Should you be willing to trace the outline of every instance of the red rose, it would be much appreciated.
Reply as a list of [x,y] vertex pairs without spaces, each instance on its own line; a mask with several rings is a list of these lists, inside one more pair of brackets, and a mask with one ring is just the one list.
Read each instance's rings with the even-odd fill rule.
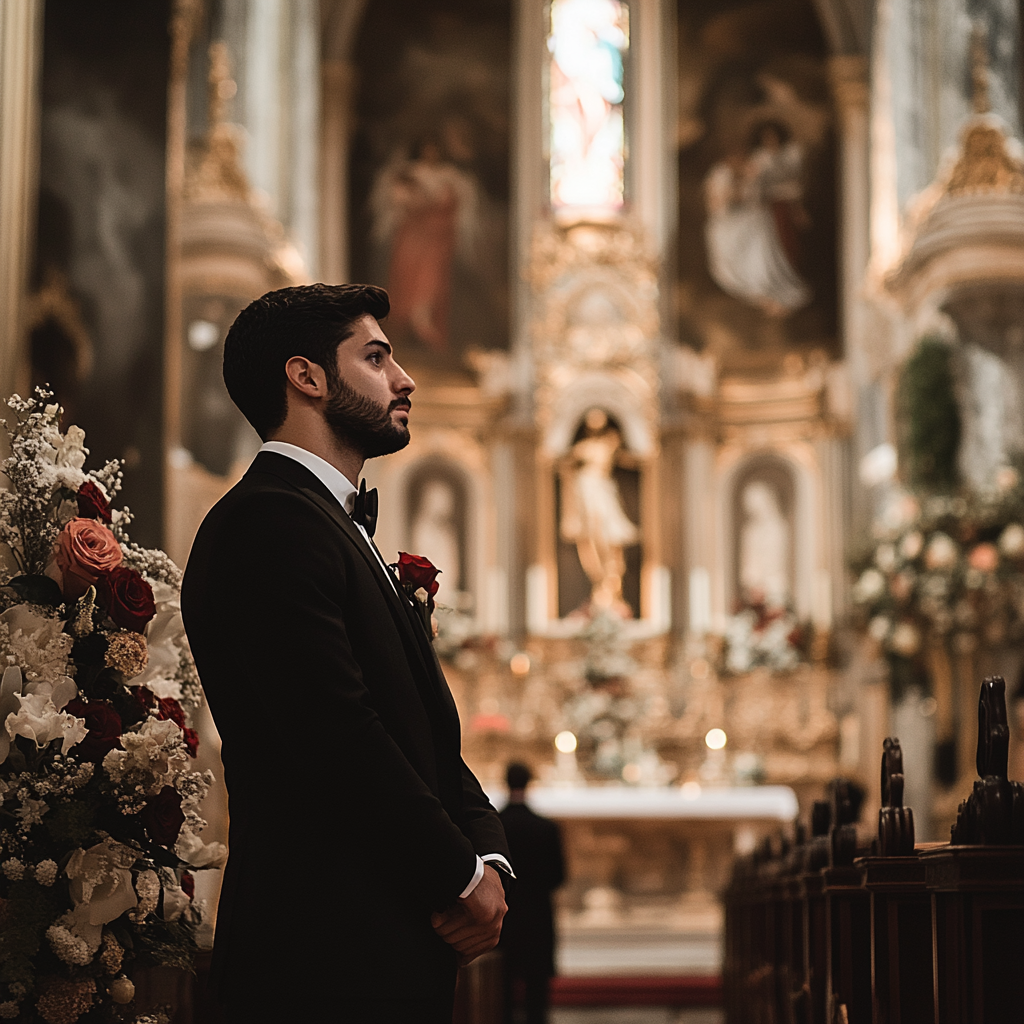
[[151,586],[137,571],[124,567],[118,567],[100,577],[97,586],[98,597],[105,606],[111,619],[121,628],[141,633],[157,612]]
[[194,900],[195,886],[194,878],[191,873],[187,871],[182,871],[180,887],[185,894],[190,900]]
[[199,738],[197,732],[193,729],[187,727],[183,729],[183,739],[190,756],[196,758],[199,744]]
[[399,551],[398,570],[399,582],[413,591],[423,588],[431,599],[435,596],[439,588],[436,578],[441,571],[437,568],[427,559],[421,556],[413,555]]
[[157,717],[161,720],[169,720],[174,722],[180,728],[184,730],[186,726],[186,722],[184,712],[179,703],[173,698],[159,698],[157,702],[158,710]]
[[84,518],[95,519],[101,519],[108,524],[113,520],[109,503],[100,488],[94,483],[89,480],[82,484],[77,493],[77,501],[79,516]]
[[154,693],[145,686],[139,685],[131,688],[136,701],[140,706],[148,710],[153,708],[156,704],[157,699]]
[[65,705],[64,710],[75,717],[84,719],[88,732],[85,738],[73,748],[73,755],[88,761],[99,762],[110,750],[121,747],[122,721],[118,713],[109,702],[98,700],[86,702],[76,697]]
[[92,519],[78,517],[70,520],[65,526],[58,539],[57,562],[62,574],[64,596],[70,600],[77,600],[103,575],[120,566],[122,559],[120,544],[108,528]]
[[181,827],[185,820],[185,816],[181,809],[181,795],[172,787],[165,785],[158,794],[147,802],[140,815],[149,837],[157,844],[168,848],[174,845],[177,840]]

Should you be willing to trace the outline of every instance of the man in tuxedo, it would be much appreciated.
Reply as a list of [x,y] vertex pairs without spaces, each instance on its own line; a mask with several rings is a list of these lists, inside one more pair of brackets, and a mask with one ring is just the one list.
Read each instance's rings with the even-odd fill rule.
[[552,895],[564,882],[565,872],[561,832],[557,823],[535,813],[526,803],[526,789],[531,779],[530,768],[515,761],[508,766],[506,776],[509,792],[509,802],[500,814],[517,872],[516,887],[509,900],[509,911],[503,927],[500,944],[503,957],[506,1021],[511,1024],[520,994],[525,1007],[525,1024],[546,1024],[550,981],[555,972],[555,934]]
[[380,324],[390,310],[386,291],[377,287],[312,285],[272,291],[240,312],[225,341],[224,380],[234,402],[266,442],[243,479],[209,512],[193,544],[182,588],[182,612],[194,658],[220,734],[230,810],[230,848],[218,913],[212,983],[229,1024],[294,1021],[382,1024],[450,1024],[456,969],[496,945],[506,907],[498,871],[511,874],[501,821],[461,757],[459,717],[422,620],[372,542],[377,495],[355,488],[365,459],[393,453],[408,444],[413,381],[398,364]]

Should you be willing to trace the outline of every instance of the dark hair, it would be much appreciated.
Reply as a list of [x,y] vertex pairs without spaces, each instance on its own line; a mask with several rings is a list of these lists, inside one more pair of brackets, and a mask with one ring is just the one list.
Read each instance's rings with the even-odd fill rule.
[[335,358],[338,345],[353,334],[352,325],[366,314],[381,322],[391,309],[387,292],[378,286],[360,284],[330,285],[319,283],[272,291],[251,303],[239,313],[228,332],[224,347],[223,378],[231,398],[263,440],[284,422],[287,410],[285,364],[293,356],[303,356],[324,368],[329,387],[337,381]]
[[532,773],[529,767],[522,763],[518,762],[513,762],[508,765],[506,773],[506,779],[507,785],[510,790],[524,790],[532,778]]

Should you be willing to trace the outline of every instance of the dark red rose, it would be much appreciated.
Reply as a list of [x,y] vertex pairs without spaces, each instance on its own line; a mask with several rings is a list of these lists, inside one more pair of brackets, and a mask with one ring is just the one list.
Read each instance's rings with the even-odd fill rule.
[[183,729],[183,740],[191,757],[196,758],[199,744],[199,738],[197,732],[193,729],[187,727]]
[[136,702],[142,707],[148,710],[156,706],[157,699],[154,693],[146,686],[139,685],[131,688]]
[[168,848],[174,845],[177,840],[181,827],[185,820],[185,816],[181,809],[181,796],[173,787],[165,786],[156,796],[149,799],[143,808],[140,815],[149,837],[157,844]]
[[172,721],[180,728],[184,730],[186,726],[186,721],[184,712],[179,703],[173,698],[160,698],[157,702],[158,711],[156,716],[161,720],[168,720]]
[[421,588],[425,590],[431,599],[435,596],[440,586],[436,578],[441,571],[427,559],[421,556],[400,552],[398,563],[399,581],[414,591]]
[[97,485],[89,480],[82,484],[77,493],[77,501],[79,516],[84,518],[101,519],[108,524],[113,520],[109,503],[103,493]]
[[190,900],[194,900],[195,886],[194,878],[191,873],[187,871],[183,871],[182,873],[180,886],[183,892],[187,895]]
[[93,762],[100,762],[110,750],[121,747],[122,721],[118,713],[108,701],[95,700],[88,703],[77,697],[65,705],[64,710],[75,717],[84,719],[88,732],[85,738],[72,748],[72,755]]
[[151,586],[137,571],[121,566],[100,577],[97,586],[98,599],[106,608],[111,619],[121,628],[141,633],[157,611]]

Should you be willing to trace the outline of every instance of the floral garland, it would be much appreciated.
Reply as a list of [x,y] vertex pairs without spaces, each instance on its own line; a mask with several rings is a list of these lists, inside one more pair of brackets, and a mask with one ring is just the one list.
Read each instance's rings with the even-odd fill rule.
[[122,481],[118,461],[86,472],[84,432],[76,426],[60,433],[61,410],[41,388],[34,399],[10,398],[14,423],[5,423],[13,452],[0,466],[11,486],[0,493],[0,553],[9,564],[0,575],[0,979],[0,1020],[70,1024],[84,1016],[89,1020],[131,1020],[134,986],[125,973],[132,963],[191,968],[202,909],[194,904],[194,870],[219,866],[227,853],[222,844],[202,842],[200,805],[214,779],[211,773],[192,770],[199,741],[188,720],[202,696],[185,638],[178,603],[180,572],[164,553],[132,545],[126,533],[131,513],[110,507]]
[[860,606],[868,633],[890,659],[916,660],[928,640],[954,643],[962,649],[973,649],[979,640],[994,646],[1024,640],[1024,488],[1019,470],[1006,466],[998,472],[994,490],[976,495],[915,497],[906,493],[894,499],[877,530],[875,546],[854,566],[860,573],[852,591],[855,604]]
[[756,598],[747,602],[728,620],[721,646],[722,653],[718,670],[728,675],[739,675],[760,667],[768,668],[773,672],[787,672],[810,660],[809,649],[812,633],[809,624],[800,622],[792,611],[780,606],[772,606],[762,599]]

